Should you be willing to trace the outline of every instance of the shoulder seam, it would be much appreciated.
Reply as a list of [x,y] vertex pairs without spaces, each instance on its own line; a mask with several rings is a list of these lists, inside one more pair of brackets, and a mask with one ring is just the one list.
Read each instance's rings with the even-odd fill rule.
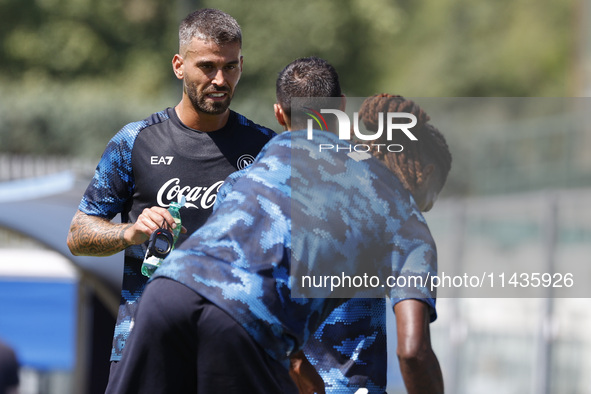
[[241,125],[254,128],[258,130],[259,132],[268,136],[272,136],[276,134],[273,130],[267,127],[258,124],[242,115],[243,114],[236,113],[238,122]]
[[145,129],[153,125],[159,124],[169,119],[169,115],[167,114],[166,109],[157,113],[152,114],[147,118],[143,120],[130,123],[126,125],[116,134],[115,138],[119,137],[127,142],[132,146],[135,139],[140,132]]

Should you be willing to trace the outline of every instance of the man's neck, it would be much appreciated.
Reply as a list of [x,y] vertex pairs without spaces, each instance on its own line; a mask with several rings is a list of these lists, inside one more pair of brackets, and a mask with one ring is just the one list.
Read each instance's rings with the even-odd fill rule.
[[193,129],[205,132],[209,132],[218,130],[225,126],[229,118],[230,111],[228,108],[224,113],[215,115],[204,113],[195,109],[192,104],[181,101],[175,108],[177,115],[183,124]]

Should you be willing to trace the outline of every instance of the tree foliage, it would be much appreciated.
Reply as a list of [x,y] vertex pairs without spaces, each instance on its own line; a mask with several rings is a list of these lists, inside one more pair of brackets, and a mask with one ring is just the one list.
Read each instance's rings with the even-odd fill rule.
[[177,29],[179,21],[187,12],[200,7],[220,8],[234,16],[243,27],[245,67],[233,107],[258,122],[274,127],[271,109],[276,75],[287,63],[299,57],[314,55],[327,59],[338,69],[346,95],[366,96],[383,91],[412,97],[431,96],[566,96],[574,94],[572,75],[576,41],[575,0],[472,1],[468,0],[371,0],[259,1],[203,0],[199,2],[154,0],[2,0],[0,6],[0,150],[5,152],[46,153],[73,155],[99,155],[110,136],[126,123],[140,119],[165,106],[174,106],[180,97],[180,85],[173,75],[170,61],[177,49]]

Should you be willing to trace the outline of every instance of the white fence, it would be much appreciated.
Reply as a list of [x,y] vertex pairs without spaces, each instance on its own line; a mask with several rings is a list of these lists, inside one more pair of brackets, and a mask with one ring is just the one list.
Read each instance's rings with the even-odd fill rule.
[[8,154],[0,154],[0,182],[29,178],[47,175],[69,170],[81,175],[85,175],[92,174],[98,161],[97,158],[75,158],[51,156],[49,157],[28,155]]
[[[437,244],[440,273],[443,269],[450,274],[471,277],[485,271],[486,285],[490,285],[490,273],[495,279],[494,288],[468,288],[477,283],[455,282],[456,288],[441,290],[438,302],[438,320],[431,325],[433,344],[442,366],[447,392],[458,394],[518,393],[535,394],[591,394],[591,339],[588,334],[591,327],[591,230],[591,189],[569,190],[544,190],[522,194],[439,201],[426,217]],[[540,274],[571,273],[575,285],[567,289],[564,283],[553,282],[547,287],[532,279],[532,273]],[[508,283],[514,272],[518,274],[516,283]],[[501,274],[505,275],[504,288],[498,278]],[[529,283],[522,279],[521,274],[528,274]],[[392,350],[389,357],[396,357]]]

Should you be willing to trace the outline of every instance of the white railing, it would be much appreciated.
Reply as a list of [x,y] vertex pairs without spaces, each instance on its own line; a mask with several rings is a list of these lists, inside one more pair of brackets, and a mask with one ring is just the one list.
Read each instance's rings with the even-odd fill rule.
[[48,175],[65,171],[71,171],[78,175],[85,175],[92,174],[99,159],[93,158],[60,157],[56,156],[40,156],[0,153],[0,182],[31,178]]

